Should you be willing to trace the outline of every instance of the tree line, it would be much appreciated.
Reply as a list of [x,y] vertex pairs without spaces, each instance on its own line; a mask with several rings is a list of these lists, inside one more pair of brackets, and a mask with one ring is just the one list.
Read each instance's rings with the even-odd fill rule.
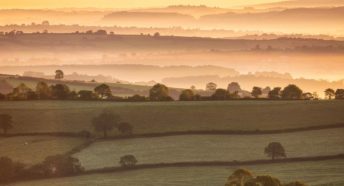
[[[110,86],[104,83],[97,86],[93,90],[83,90],[77,91],[71,90],[69,86],[63,83],[63,82],[51,85],[42,81],[37,83],[35,89],[31,89],[24,82],[15,87],[12,92],[6,95],[0,93],[0,100],[100,100],[123,101],[139,102],[146,101],[175,101],[169,94],[169,88],[165,85],[159,83],[150,88],[148,97],[136,94],[136,95],[125,97],[114,96]],[[194,88],[182,90],[179,96],[179,101],[201,101],[222,100],[245,99],[258,99],[281,100],[314,100],[319,99],[317,93],[304,92],[297,85],[291,84],[283,88],[279,87],[272,88],[272,90],[268,89],[268,94],[266,98],[261,97],[264,91],[261,87],[254,86],[249,95],[240,95],[241,92],[237,90],[233,91],[220,88],[214,83],[211,82],[207,84],[206,91],[211,93],[211,96],[200,95],[199,91]],[[344,99],[344,89],[338,89],[336,90],[329,88],[324,91],[326,96],[329,100],[334,99]],[[55,70],[55,80],[61,80],[64,78],[64,74],[62,70]],[[236,85],[241,90],[238,83],[230,83]]]

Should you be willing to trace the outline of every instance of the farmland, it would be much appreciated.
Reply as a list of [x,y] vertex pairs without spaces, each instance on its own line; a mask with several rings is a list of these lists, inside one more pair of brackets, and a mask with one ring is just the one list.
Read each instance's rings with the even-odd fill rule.
[[[14,128],[9,133],[48,132],[78,132],[82,130],[88,130],[93,133],[91,122],[92,118],[98,115],[104,109],[109,109],[121,116],[122,120],[130,123],[134,128],[134,133],[138,134],[149,133],[160,133],[174,131],[209,130],[261,130],[280,129],[297,128],[342,123],[344,119],[343,111],[344,107],[344,102],[338,101],[236,101],[214,102],[159,102],[131,103],[109,102],[93,101],[89,102],[83,101],[29,101],[9,102],[5,101],[0,103],[0,113],[6,113],[12,115]],[[117,131],[113,131],[112,135],[117,134]]]
[[11,158],[16,161],[18,161],[27,165],[33,165],[41,162],[48,156],[59,154],[63,154],[69,151],[76,146],[80,145],[84,140],[75,138],[58,137],[40,136],[33,137],[27,136],[22,137],[0,138],[0,157],[6,156]]
[[[55,179],[51,179],[36,181],[11,184],[14,186],[43,186],[48,185],[55,186],[80,186],[93,185],[102,186],[119,185],[142,186],[142,185],[157,186],[165,185],[172,186],[198,186],[202,185],[207,186],[223,186],[227,178],[233,171],[240,167],[191,167],[187,168],[165,168],[141,170],[117,173],[95,174],[75,177]],[[277,164],[250,166],[244,167],[259,175],[271,175],[279,178],[284,182],[290,182],[290,180],[301,180],[307,183],[311,186],[319,186],[324,185],[339,186],[344,184],[342,176],[344,173],[344,160],[328,160],[330,161],[307,162],[299,163]]]
[[[344,108],[344,102],[338,101],[252,101],[174,102],[147,102],[133,103],[97,101],[2,101],[0,105],[0,113],[6,113],[12,115],[14,128],[9,131],[10,134],[27,133],[34,133],[38,136],[23,136],[0,138],[0,156],[6,156],[29,165],[41,162],[47,156],[66,153],[86,141],[82,138],[58,137],[37,135],[41,132],[79,132],[83,130],[89,130],[96,138],[102,135],[94,132],[91,120],[106,108],[121,116],[122,121],[129,122],[134,128],[134,134],[144,134],[186,131],[212,131],[216,130],[251,131],[278,130],[337,124],[343,123],[344,119],[342,112]],[[139,165],[146,164],[184,162],[239,161],[269,159],[264,154],[264,149],[269,142],[280,142],[284,147],[288,157],[310,157],[343,154],[344,128],[292,132],[290,133],[254,135],[241,134],[233,135],[186,135],[144,138],[97,140],[89,146],[71,156],[80,160],[82,166],[87,170],[101,169],[107,167],[118,167],[120,157],[129,154],[135,155]],[[169,167],[98,174],[90,174],[74,177],[23,182],[13,185],[32,185],[36,186],[45,185],[73,186],[90,185],[129,185],[133,186],[150,185],[154,186],[163,185],[179,186],[194,185],[220,186],[224,184],[227,177],[238,167],[234,166],[210,166],[192,167]],[[257,174],[267,174],[275,176],[286,182],[294,180],[301,180],[313,186],[318,186],[325,184],[342,185],[344,181],[341,176],[344,172],[344,160],[333,160],[244,166]],[[110,133],[112,137],[120,134],[115,130]]]
[[128,154],[133,154],[137,159],[139,164],[166,163],[176,162],[209,161],[231,161],[235,160],[240,161],[263,159],[269,158],[264,155],[264,149],[268,143],[275,141],[282,143],[285,148],[288,157],[297,157],[318,156],[339,154],[344,153],[344,147],[341,145],[344,144],[344,129],[328,129],[330,130],[312,131],[284,134],[262,135],[214,135],[201,135],[175,136],[158,138],[136,139],[113,141],[105,141],[95,143],[81,152],[73,155],[80,160],[83,166],[87,169],[97,169],[110,166],[119,166],[118,162],[121,156]]

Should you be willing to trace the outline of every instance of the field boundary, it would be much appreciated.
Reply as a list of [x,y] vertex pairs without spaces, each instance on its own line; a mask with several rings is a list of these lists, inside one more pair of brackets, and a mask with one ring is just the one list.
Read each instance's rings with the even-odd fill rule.
[[270,160],[261,160],[239,161],[212,161],[190,162],[183,162],[167,163],[145,164],[136,165],[132,167],[108,167],[97,169],[88,170],[75,174],[70,175],[53,177],[39,178],[27,179],[19,180],[9,183],[14,183],[21,182],[53,179],[62,178],[82,176],[96,174],[114,173],[119,172],[124,172],[142,170],[149,169],[168,168],[172,168],[199,167],[220,166],[224,167],[237,166],[245,166],[262,165],[271,164],[290,163],[305,162],[324,161],[329,160],[344,159],[344,154],[338,154],[336,155],[301,157],[289,158]]
[[132,167],[107,167],[99,169],[86,170],[86,171],[81,173],[80,175],[94,174],[103,173],[120,172],[147,169],[163,168],[180,167],[195,167],[218,166],[247,166],[258,165],[271,164],[286,163],[305,162],[320,161],[340,159],[344,159],[344,154],[340,154],[336,155],[319,156],[303,157],[298,157],[281,159],[269,160],[261,160],[239,161],[212,161],[190,162],[183,162],[167,163],[145,164],[136,165]]
[[141,138],[145,138],[166,137],[172,136],[195,135],[259,135],[276,134],[293,133],[311,131],[331,129],[344,128],[344,123],[338,123],[334,124],[322,125],[315,126],[296,128],[283,129],[269,130],[246,130],[248,131],[242,130],[203,130],[177,131],[157,133],[151,133],[137,134],[118,136],[114,136],[106,138],[97,138],[87,137],[83,134],[79,132],[48,132],[26,133],[18,133],[0,134],[0,137],[9,137],[32,136],[44,136],[63,137],[67,137],[84,138],[93,139],[92,142],[99,141],[120,140]]
[[322,130],[340,128],[344,128],[344,123],[336,123],[338,124],[322,125],[308,127],[296,128],[285,129],[275,130],[246,130],[248,131],[242,130],[220,130],[196,131],[198,130],[192,131],[180,131],[172,132],[158,133],[136,134],[131,135],[127,136],[121,136],[109,137],[105,139],[103,138],[98,138],[98,141],[122,140],[127,139],[146,138],[165,137],[173,136],[194,135],[257,135],[278,134],[291,133],[302,132],[311,131]]

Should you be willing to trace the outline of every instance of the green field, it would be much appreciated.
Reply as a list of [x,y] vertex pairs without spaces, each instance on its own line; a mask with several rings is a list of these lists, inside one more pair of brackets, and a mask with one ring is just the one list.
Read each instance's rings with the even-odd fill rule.
[[25,101],[11,102],[5,101],[0,103],[0,113],[7,113],[13,116],[14,128],[10,132],[14,133],[21,132],[77,132],[83,130],[93,131],[91,123],[91,119],[107,108],[120,115],[123,121],[131,123],[134,127],[134,133],[155,133],[173,131],[200,130],[258,130],[295,128],[340,123],[344,121],[344,101],[230,101],[208,102],[156,102],[134,103],[106,102],[96,101],[92,102],[74,101]]
[[120,157],[129,154],[135,155],[139,164],[166,163],[178,162],[207,161],[231,161],[235,160],[239,161],[263,159],[268,159],[264,154],[264,148],[271,142],[281,142],[285,148],[288,157],[302,157],[315,156],[334,155],[344,153],[344,129],[330,129],[326,130],[302,132],[286,134],[262,135],[199,135],[175,136],[156,138],[143,138],[126,140],[108,141],[98,142],[93,144],[79,153],[73,155],[80,160],[82,165],[87,169],[96,169],[106,167],[119,166]]
[[[188,168],[165,168],[141,170],[118,173],[95,174],[75,177],[35,181],[12,184],[11,186],[44,186],[48,185],[53,186],[87,186],[91,185],[98,186],[160,186],[221,186],[225,184],[227,178],[233,171],[240,167],[190,167]],[[249,169],[257,175],[272,175],[284,182],[289,182],[292,180],[300,180],[305,182],[312,186],[340,186],[344,185],[344,160],[332,160],[330,161],[324,161],[296,163],[277,164],[242,167]]]
[[16,161],[18,161],[27,165],[33,165],[41,162],[48,156],[60,154],[63,154],[69,151],[73,148],[79,145],[85,141],[83,139],[62,137],[37,136],[33,137],[29,137],[20,137],[0,138],[0,157],[6,156]]

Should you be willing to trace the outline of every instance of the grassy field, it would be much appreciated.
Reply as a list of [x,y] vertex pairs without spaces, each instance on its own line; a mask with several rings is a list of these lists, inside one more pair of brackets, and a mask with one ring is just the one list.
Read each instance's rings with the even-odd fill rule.
[[[99,114],[104,109],[110,109],[121,116],[122,120],[131,123],[134,128],[134,133],[152,133],[174,131],[199,130],[258,130],[295,128],[340,123],[344,121],[344,101],[231,101],[209,102],[166,102],[154,103],[155,102],[137,103],[102,102],[62,101],[31,101],[9,102],[0,102],[0,113],[6,113],[13,116],[14,128],[10,131],[11,133],[24,132],[77,132],[83,130],[93,131],[91,123],[91,119]],[[118,133],[114,130],[113,134]]]
[[74,147],[79,145],[84,142],[84,140],[75,138],[59,137],[39,136],[34,137],[20,137],[0,138],[0,157],[5,156],[9,157],[14,160],[25,164],[30,165],[36,164],[42,162],[47,156],[60,154],[64,154],[70,150]]
[[119,166],[120,157],[129,154],[135,155],[140,164],[163,163],[200,161],[231,161],[235,160],[240,161],[262,159],[268,159],[264,154],[264,149],[268,143],[277,141],[282,143],[285,148],[288,157],[302,157],[313,156],[334,155],[344,153],[344,135],[344,129],[328,129],[330,130],[313,131],[285,134],[263,135],[245,135],[235,136],[215,135],[216,136],[208,135],[174,136],[168,137],[111,141],[98,142],[93,144],[79,153],[73,155],[80,160],[83,166],[87,169],[95,169],[112,166]]
[[[95,174],[68,178],[52,179],[12,184],[12,186],[43,186],[47,185],[54,186],[86,186],[90,185],[105,186],[121,185],[136,186],[211,186],[222,186],[226,183],[227,178],[233,171],[240,167],[191,167],[187,168],[168,168],[150,169],[124,172],[120,173]],[[297,163],[276,164],[242,167],[248,169],[257,175],[272,175],[284,182],[299,180],[306,182],[311,186],[340,186],[344,185],[344,160],[333,160],[329,161],[325,161]]]

